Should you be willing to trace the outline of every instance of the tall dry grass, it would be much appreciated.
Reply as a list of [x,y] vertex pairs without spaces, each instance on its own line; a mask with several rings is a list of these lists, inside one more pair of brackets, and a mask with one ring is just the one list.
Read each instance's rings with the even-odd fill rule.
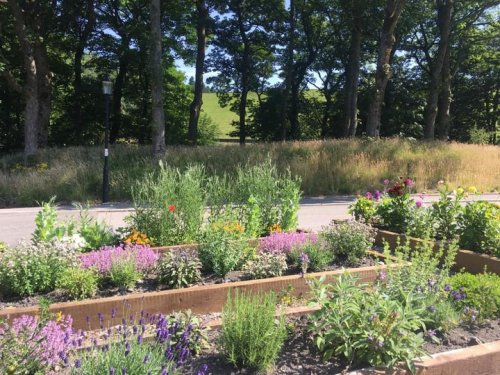
[[[164,162],[182,169],[189,164],[202,163],[209,173],[231,173],[238,164],[256,164],[270,157],[280,169],[290,168],[291,172],[302,177],[302,187],[305,195],[352,194],[380,188],[384,178],[395,178],[401,175],[415,178],[417,191],[434,190],[439,180],[445,180],[452,187],[475,185],[480,191],[500,191],[500,147],[436,142],[420,142],[396,139],[374,141],[360,140],[341,140],[256,144],[241,147],[234,145],[196,147],[170,147]],[[47,170],[15,170],[16,163],[22,162],[21,154],[0,158],[0,205],[31,205],[38,201],[46,200],[55,195],[59,201],[98,201],[101,196],[102,166],[102,149],[98,147],[73,147],[42,150],[38,161],[48,163]],[[110,154],[110,170],[111,198],[116,201],[130,199],[130,187],[134,181],[143,178],[144,174],[156,168],[152,163],[149,147],[133,145],[114,145]]]

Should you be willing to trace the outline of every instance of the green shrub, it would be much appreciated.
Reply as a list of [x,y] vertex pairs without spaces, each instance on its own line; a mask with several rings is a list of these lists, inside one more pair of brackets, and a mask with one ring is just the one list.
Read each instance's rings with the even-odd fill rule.
[[229,295],[222,313],[222,326],[220,340],[220,350],[228,362],[237,366],[262,369],[266,369],[274,363],[283,345],[286,335],[285,319],[283,315],[276,319],[276,297],[272,292],[265,295],[243,295],[237,289],[233,295]]
[[158,266],[157,275],[159,283],[173,289],[186,287],[196,283],[201,280],[201,273],[200,271],[202,266],[197,254],[196,251],[174,250],[165,255],[161,258]]
[[234,240],[234,235],[217,226],[209,226],[206,230],[200,242],[198,252],[203,268],[207,272],[212,272],[218,276],[223,278],[230,272],[243,265],[248,255],[248,246],[246,241],[238,240]]
[[202,224],[206,200],[204,189],[205,173],[201,166],[188,167],[184,172],[160,163],[158,172],[149,174],[134,185],[132,191],[135,211],[131,215],[129,220],[134,228],[143,233],[156,245],[169,245],[193,242],[196,238]]
[[357,280],[349,274],[343,274],[336,283],[324,285],[321,280],[314,283],[313,290],[315,297],[314,301],[320,305],[320,310],[311,317],[310,330],[314,336],[314,340],[318,348],[323,354],[324,359],[329,359],[333,357],[343,357],[355,364],[368,363],[373,366],[383,366],[391,368],[401,361],[405,362],[410,369],[414,369],[413,359],[424,353],[422,348],[424,343],[423,334],[426,330],[424,321],[421,317],[421,309],[414,308],[410,302],[413,295],[408,293],[406,302],[402,302],[388,298],[376,289],[372,290],[366,285],[357,284]]
[[380,217],[382,225],[388,229],[400,233],[406,233],[411,222],[415,208],[415,204],[408,191],[403,194],[404,195],[391,197],[389,196],[383,196],[377,206],[377,216]]
[[257,255],[254,259],[250,260],[244,265],[243,270],[250,278],[254,279],[258,279],[281,276],[287,269],[286,254],[273,254],[264,252]]
[[134,287],[136,283],[140,280],[142,276],[140,272],[136,270],[135,260],[133,258],[129,259],[124,259],[116,260],[113,262],[109,271],[108,278],[111,285],[119,288],[126,289]]
[[307,268],[309,271],[318,272],[325,270],[334,260],[334,256],[331,250],[322,246],[323,245],[319,242],[306,242],[302,244],[298,247],[293,249],[289,254],[289,260],[296,268],[301,269],[303,265],[301,258],[302,254],[307,255],[308,262],[307,264]]
[[455,239],[459,234],[460,226],[460,222],[459,220],[463,209],[459,202],[464,198],[464,193],[463,189],[459,189],[454,193],[450,192],[447,186],[440,188],[440,199],[436,202],[433,203],[432,208],[433,216],[436,223],[436,237],[439,239]]
[[482,201],[477,201],[467,204],[464,208],[460,220],[460,241],[459,243],[461,248],[488,254],[500,257],[500,209],[493,203]]
[[72,267],[64,270],[57,281],[57,287],[65,291],[68,296],[72,299],[82,299],[92,297],[97,292],[98,288],[99,276],[95,269],[90,268],[88,269],[83,269],[79,267]]
[[65,236],[71,236],[74,232],[74,223],[59,224],[57,220],[57,212],[54,205],[55,197],[53,197],[47,202],[43,202],[41,210],[37,214],[35,218],[35,229],[32,235],[32,240],[35,244],[45,242],[47,243],[56,240],[61,239]]
[[332,253],[334,257],[351,263],[355,263],[365,256],[367,251],[373,246],[375,239],[375,231],[371,226],[355,221],[349,221],[337,223],[333,222],[328,227],[324,227],[320,233],[319,243],[327,250]]
[[353,215],[356,221],[360,221],[368,224],[371,223],[376,214],[376,203],[374,200],[364,196],[359,196],[354,203],[350,205],[348,210],[349,214]]
[[433,239],[436,234],[436,225],[432,210],[425,207],[421,207],[413,210],[413,215],[410,221],[409,225],[407,229],[407,234],[410,236],[423,239]]
[[0,294],[16,296],[29,296],[39,293],[49,292],[55,289],[57,281],[62,273],[67,267],[76,262],[76,254],[63,246],[57,246],[40,242],[38,245],[21,244],[13,248],[8,248],[2,253],[0,253]]
[[[500,276],[490,273],[486,273],[474,275],[469,273],[459,273],[450,277],[449,281],[451,289],[450,294],[455,303],[458,304],[461,310],[468,308],[477,310],[479,320],[486,319],[494,319],[500,317]],[[460,294],[460,298],[458,298],[456,293]]]
[[98,249],[103,246],[116,244],[118,240],[117,236],[113,233],[112,228],[107,225],[106,223],[97,221],[97,220],[89,215],[88,211],[84,210],[81,210],[79,227],[78,232],[86,242],[86,244],[82,249],[82,251],[88,251]]

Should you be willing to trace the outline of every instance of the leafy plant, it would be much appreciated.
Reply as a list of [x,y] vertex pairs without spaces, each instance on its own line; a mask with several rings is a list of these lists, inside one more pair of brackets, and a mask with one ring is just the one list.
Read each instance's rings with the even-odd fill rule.
[[377,212],[376,206],[376,202],[368,197],[364,196],[359,196],[354,203],[351,204],[348,209],[349,214],[353,215],[356,221],[360,221],[368,224],[371,223]]
[[231,234],[216,226],[214,227],[211,226],[207,228],[199,245],[198,253],[204,269],[208,272],[213,272],[218,276],[224,278],[227,274],[243,264],[245,260],[247,244],[245,241],[235,240]]
[[237,366],[262,369],[266,369],[274,363],[283,345],[286,335],[285,319],[283,315],[276,319],[276,297],[273,293],[252,295],[240,294],[237,289],[233,295],[229,294],[222,313],[222,326],[220,340],[220,350],[228,362]]
[[366,255],[366,252],[373,246],[375,239],[375,230],[370,226],[359,222],[351,221],[336,223],[333,220],[328,227],[324,227],[320,233],[320,241],[325,250],[331,252],[335,258],[345,260],[349,263],[354,263]]
[[357,280],[346,272],[333,284],[323,285],[322,280],[314,282],[313,291],[315,295],[314,302],[318,303],[321,309],[312,316],[310,329],[314,336],[314,341],[325,359],[342,356],[352,363],[358,364],[366,362],[374,366],[383,366],[391,368],[401,361],[405,362],[410,369],[414,369],[413,359],[424,353],[422,348],[424,343],[423,334],[426,330],[424,320],[420,317],[421,310],[414,308],[411,301],[413,297],[411,293],[406,296],[406,300],[402,302],[388,298],[376,290],[369,289],[367,285],[357,284]]
[[477,320],[490,319],[494,319],[500,317],[500,276],[490,273],[486,273],[474,275],[469,273],[459,273],[450,277],[449,284],[450,299],[457,305],[462,312],[465,308],[477,310]]
[[413,182],[410,178],[405,180],[398,182],[388,189],[386,194],[382,197],[376,209],[377,215],[381,219],[383,226],[400,233],[405,233],[407,230],[411,221],[415,207],[415,203],[410,195],[411,187],[413,186]]
[[67,267],[76,262],[76,255],[72,252],[68,251],[64,248],[44,243],[40,243],[37,245],[21,244],[13,248],[8,248],[2,253],[0,253],[0,293],[5,295],[20,296],[29,296],[39,293],[48,292],[55,289],[57,281],[62,273]]
[[460,225],[459,220],[463,209],[460,203],[465,194],[464,189],[458,189],[453,193],[448,190],[447,186],[440,187],[440,199],[432,205],[433,216],[436,222],[436,235],[438,239],[454,239],[459,235]]
[[72,299],[82,299],[91,297],[98,291],[99,276],[97,272],[94,268],[84,269],[77,267],[71,267],[64,270],[57,281],[57,287],[65,291],[68,296]]
[[78,232],[83,238],[86,243],[82,250],[87,251],[101,248],[103,246],[115,244],[118,239],[110,227],[103,222],[98,221],[89,215],[88,211],[84,210],[80,206],[80,220]]
[[303,260],[304,254],[307,256],[307,269],[311,271],[317,272],[322,271],[329,265],[333,262],[334,256],[331,250],[322,246],[321,242],[314,243],[310,242],[304,244],[297,248],[293,249],[289,255],[290,263],[294,265],[298,269],[302,269],[304,262]]
[[259,279],[271,277],[281,276],[287,269],[286,255],[281,254],[259,253],[255,258],[250,260],[244,265],[243,270],[250,278],[255,279]]
[[126,289],[134,287],[137,282],[141,278],[141,274],[136,270],[134,259],[115,259],[112,264],[107,278],[111,285],[121,288]]
[[74,233],[74,223],[59,224],[57,218],[57,212],[54,205],[55,197],[53,197],[47,202],[42,202],[42,207],[35,217],[35,229],[32,235],[32,240],[35,244],[43,242],[51,242],[57,239],[60,239],[67,235],[70,236]]
[[202,266],[197,254],[196,251],[174,250],[163,256],[160,260],[158,265],[157,274],[158,282],[170,288],[182,288],[197,283],[201,278],[201,268]]
[[432,210],[425,207],[419,207],[413,211],[413,215],[410,221],[410,223],[407,229],[407,234],[411,236],[423,239],[432,239],[436,236],[436,231],[435,227],[436,225]]
[[192,166],[183,171],[161,164],[157,173],[149,174],[139,181],[132,189],[132,193],[135,209],[129,220],[134,228],[143,233],[156,245],[169,245],[193,242],[196,238],[202,224],[204,211],[206,203],[206,197],[204,185],[205,177],[204,169],[199,166]]
[[459,233],[460,235],[460,247],[466,249],[500,257],[500,208],[493,203],[482,201],[475,201],[465,206],[459,219],[460,227]]

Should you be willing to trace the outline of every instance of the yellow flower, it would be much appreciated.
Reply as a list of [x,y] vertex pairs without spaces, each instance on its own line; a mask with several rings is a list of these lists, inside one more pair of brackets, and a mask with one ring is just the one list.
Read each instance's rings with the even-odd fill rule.
[[457,188],[457,195],[463,195],[464,193],[464,189],[462,188]]
[[282,228],[280,224],[272,224],[268,229],[269,233],[280,233],[282,232]]
[[62,321],[62,319],[63,315],[61,311],[60,311],[56,313],[55,321],[58,323]]

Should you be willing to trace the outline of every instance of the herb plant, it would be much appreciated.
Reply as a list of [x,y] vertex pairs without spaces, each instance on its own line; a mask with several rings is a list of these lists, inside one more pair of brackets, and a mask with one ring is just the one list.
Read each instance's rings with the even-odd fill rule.
[[98,289],[99,277],[97,271],[93,268],[83,269],[79,267],[71,267],[63,270],[57,281],[57,287],[61,289],[72,299],[82,299],[91,297],[96,293]]
[[254,368],[264,370],[270,367],[276,359],[283,345],[286,335],[285,319],[283,315],[275,319],[277,298],[273,293],[252,295],[241,294],[237,289],[233,295],[229,294],[222,313],[222,326],[220,340],[220,350],[228,362],[236,366]]
[[202,266],[196,251],[182,250],[174,250],[163,256],[159,262],[157,272],[157,278],[159,283],[173,289],[186,287],[200,281],[201,277],[201,268]]
[[259,253],[255,258],[250,260],[244,265],[243,270],[250,278],[254,279],[258,279],[281,276],[287,269],[286,255],[282,254]]

